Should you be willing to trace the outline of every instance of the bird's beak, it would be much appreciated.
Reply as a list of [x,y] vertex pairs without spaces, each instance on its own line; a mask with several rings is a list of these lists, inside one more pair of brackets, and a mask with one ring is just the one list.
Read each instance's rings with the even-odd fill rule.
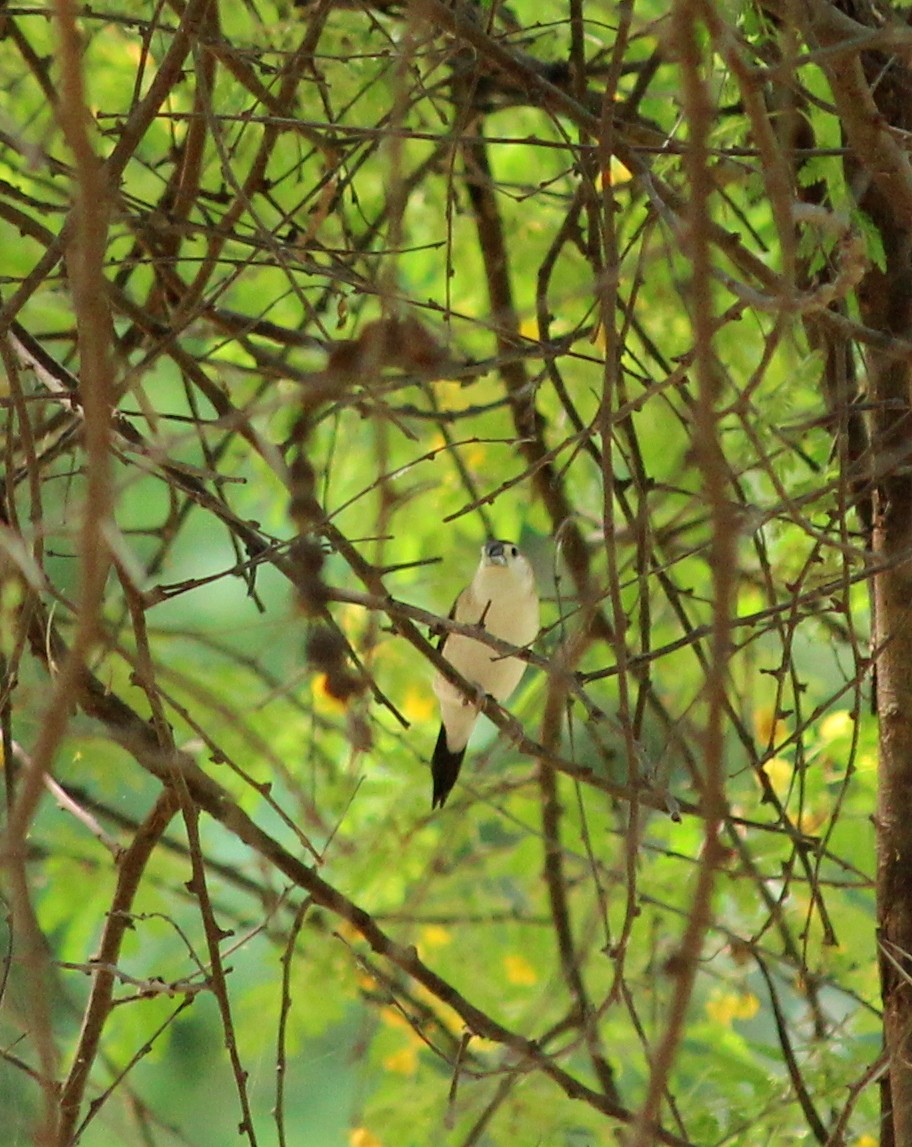
[[483,557],[487,564],[492,565],[506,565],[506,559],[503,542],[498,541],[490,541],[482,548]]

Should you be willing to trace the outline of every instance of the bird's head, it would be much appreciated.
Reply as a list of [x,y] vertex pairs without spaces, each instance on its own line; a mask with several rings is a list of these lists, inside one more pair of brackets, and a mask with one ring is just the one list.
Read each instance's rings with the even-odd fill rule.
[[521,556],[518,547],[512,543],[502,540],[489,540],[481,548],[482,561],[487,565],[509,565],[511,561]]
[[533,581],[532,569],[528,561],[517,546],[513,543],[505,540],[494,539],[486,542],[481,548],[481,557],[479,572],[493,574],[497,571],[508,572],[521,581]]

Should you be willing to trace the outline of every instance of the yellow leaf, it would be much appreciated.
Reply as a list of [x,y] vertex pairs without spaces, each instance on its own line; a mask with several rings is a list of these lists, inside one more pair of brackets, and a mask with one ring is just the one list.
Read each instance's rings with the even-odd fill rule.
[[341,939],[349,943],[352,943],[360,939],[360,932],[350,922],[343,920],[339,920],[335,926],[335,930],[339,935]]
[[478,471],[484,471],[487,466],[490,453],[487,444],[481,443],[475,443],[475,444],[465,447],[463,451],[467,466]]
[[461,1016],[450,1005],[439,1000],[426,988],[419,986],[416,991],[416,997],[429,1005],[433,1012],[437,1023],[443,1028],[452,1031],[458,1031],[463,1023]]
[[602,189],[605,185],[610,186],[618,186],[630,181],[633,177],[631,172],[623,162],[617,156],[611,155],[608,169],[602,171],[600,181]]
[[785,722],[781,719],[776,719],[774,706],[770,705],[756,707],[753,714],[753,719],[755,734],[758,740],[764,744],[776,743],[782,741],[787,734],[787,728]]
[[430,949],[443,947],[451,942],[452,936],[450,930],[440,925],[428,925],[421,930],[419,944],[423,947]]
[[362,1127],[351,1129],[349,1136],[349,1147],[382,1147],[382,1142],[379,1138],[366,1128]]
[[383,1007],[380,1012],[380,1016],[383,1023],[390,1027],[405,1029],[411,1031],[411,1026],[408,1021],[399,1010],[393,1007]]
[[808,835],[812,835],[818,831],[828,820],[828,811],[824,809],[812,810],[814,809],[804,810],[798,819],[798,826],[800,831]]
[[418,1054],[416,1045],[409,1045],[387,1056],[382,1062],[385,1069],[396,1074],[409,1075],[414,1074],[418,1065]]
[[422,687],[418,685],[411,685],[407,691],[400,706],[404,716],[410,721],[417,724],[430,720],[436,712],[436,704],[429,687]]
[[536,341],[540,340],[540,331],[537,316],[528,316],[520,322],[520,334],[525,338]]
[[762,767],[768,778],[774,791],[780,798],[785,796],[790,786],[793,774],[793,765],[785,759],[776,757],[766,761]]
[[852,735],[854,723],[849,712],[845,709],[830,714],[820,723],[820,738],[825,741],[832,741],[843,737]]
[[759,999],[752,993],[718,992],[706,1003],[706,1010],[709,1017],[716,1022],[729,1027],[734,1020],[747,1020],[756,1015],[759,1008]]
[[[440,406],[449,411],[455,411],[462,410],[474,402],[473,393],[469,388],[454,380],[437,380],[432,384]],[[441,435],[439,441],[442,446],[445,441]]]
[[311,691],[314,707],[318,713],[329,714],[329,713],[338,714],[345,713],[347,708],[346,704],[333,696],[327,689],[327,674],[321,673],[313,676],[311,683]]
[[754,993],[746,992],[739,995],[738,1008],[736,1018],[742,1020],[748,1020],[754,1017],[758,1013],[760,1006],[760,1001]]
[[522,986],[531,986],[538,982],[538,975],[531,963],[522,956],[516,955],[511,955],[504,958],[504,964],[508,981],[512,984]]
[[706,1002],[706,1011],[709,1018],[715,1022],[729,1026],[734,1018],[734,1008],[735,996],[729,992],[725,994],[717,995]]
[[362,607],[351,603],[347,603],[339,606],[336,616],[344,632],[349,635],[355,634],[362,628],[364,620],[364,611]]

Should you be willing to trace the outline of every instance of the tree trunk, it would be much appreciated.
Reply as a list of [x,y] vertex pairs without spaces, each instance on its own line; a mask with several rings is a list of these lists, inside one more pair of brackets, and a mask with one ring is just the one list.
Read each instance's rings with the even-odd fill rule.
[[[876,672],[876,709],[879,726],[879,790],[876,820],[878,843],[877,890],[879,952],[886,1047],[890,1068],[883,1085],[882,1144],[886,1147],[912,1143],[912,472],[912,409],[910,405],[911,364],[908,352],[888,348],[873,351],[867,361],[868,393],[872,408],[869,473],[872,483],[873,518],[871,543],[875,565],[873,644]],[[880,231],[885,253],[885,268],[871,268],[860,285],[859,300],[864,324],[901,340],[912,339],[912,215],[882,180],[881,153],[874,149],[862,152],[855,146],[846,169],[861,206]],[[862,61],[874,100],[887,125],[907,131],[912,124],[912,77],[907,66],[873,53]]]
[[[862,515],[875,563],[873,645],[876,672],[876,709],[879,725],[879,788],[876,817],[878,848],[877,879],[878,936],[885,1043],[890,1065],[882,1085],[882,1147],[912,1144],[912,467],[912,405],[910,401],[912,358],[906,348],[885,343],[866,352],[864,362],[870,408],[870,449],[866,459],[853,459],[860,472],[852,476],[855,496],[864,499],[857,482],[869,482],[871,508]],[[834,5],[810,0],[800,8],[803,34],[810,48],[836,49],[822,59],[844,131],[846,181],[858,203],[880,233],[885,257],[884,266],[868,269],[857,292],[864,324],[897,340],[912,340],[912,167],[901,143],[912,127],[912,72],[904,57],[878,51],[859,51],[868,27],[883,33],[892,26],[905,33],[903,13],[862,0],[846,0]],[[776,15],[784,15],[785,7],[774,3]]]

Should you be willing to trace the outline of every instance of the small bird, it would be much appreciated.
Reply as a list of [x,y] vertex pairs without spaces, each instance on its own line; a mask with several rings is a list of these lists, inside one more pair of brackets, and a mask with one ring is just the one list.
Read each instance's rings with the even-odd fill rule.
[[[471,584],[457,596],[449,618],[470,625],[477,625],[492,636],[518,647],[529,645],[539,632],[539,603],[532,567],[514,543],[492,539],[481,547],[481,560]],[[432,684],[439,701],[442,722],[432,759],[433,796],[432,808],[442,807],[456,781],[471,733],[478,717],[478,701],[470,698],[438,672]],[[525,671],[525,662],[515,657],[505,656],[479,641],[461,634],[447,633],[440,644],[440,653],[479,693],[491,696],[499,703],[505,702],[517,686]]]

